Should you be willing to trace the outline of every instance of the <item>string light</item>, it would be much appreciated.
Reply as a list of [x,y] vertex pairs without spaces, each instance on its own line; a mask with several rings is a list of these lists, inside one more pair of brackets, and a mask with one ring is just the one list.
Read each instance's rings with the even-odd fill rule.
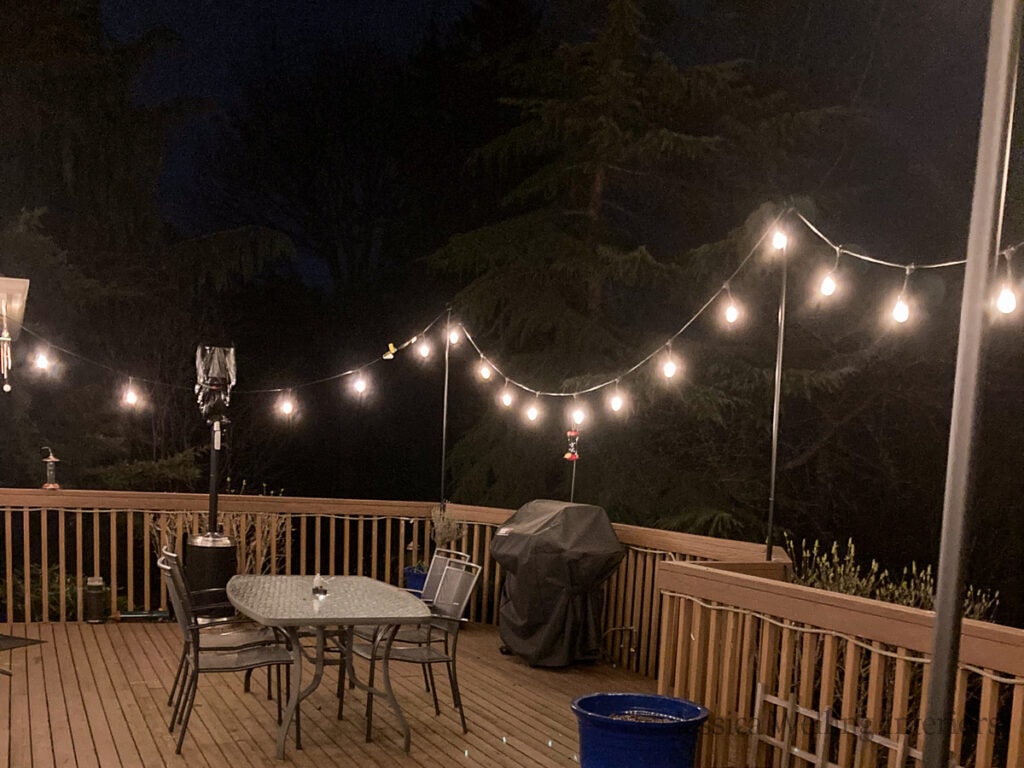
[[510,408],[514,401],[514,396],[509,384],[507,377],[505,380],[505,385],[500,396],[500,403],[506,408]]
[[1016,249],[1012,249],[1004,254],[1006,265],[1006,277],[996,300],[996,307],[999,312],[1003,314],[1008,314],[1013,313],[1017,305],[1017,299],[1016,294],[1013,288],[1013,279],[1011,263],[1011,258]]
[[727,323],[731,325],[735,323],[739,317],[740,312],[731,293],[731,292],[728,282],[724,286],[727,298],[727,303],[724,312],[724,317]]
[[571,418],[574,425],[581,426],[586,419],[586,413],[581,407],[577,407],[573,409],[571,414]]
[[671,353],[671,345],[666,345],[666,352],[661,365],[661,371],[663,376],[667,379],[672,379],[677,373],[679,367]]
[[[605,402],[613,412],[620,412],[626,407],[626,400],[619,388],[619,378],[632,374],[653,360],[666,380],[676,378],[684,369],[683,362],[672,356],[671,341],[680,335],[718,300],[719,289],[670,337],[670,342],[663,345],[668,353],[659,357],[659,347],[611,380],[598,383],[578,392],[544,392],[509,378],[499,369],[489,364],[486,356],[473,340],[471,334],[458,323],[450,323],[447,327],[446,343],[455,344],[461,341],[463,334],[480,355],[481,362],[476,371],[483,379],[504,376],[505,385],[497,397],[504,408],[511,408],[516,398],[516,388],[534,394],[533,403],[523,413],[529,421],[536,421],[542,417],[540,397],[564,397],[596,391],[615,383],[615,389]],[[915,269],[936,269],[963,265],[965,260],[911,266],[885,261],[849,250],[832,242],[796,209],[786,208],[765,230],[723,285],[729,300],[725,308],[725,321],[730,324],[738,321],[743,313],[732,297],[729,283],[757,253],[771,232],[770,242],[773,249],[784,251],[788,246],[788,235],[780,229],[774,229],[774,225],[789,213],[800,219],[814,234],[835,251],[835,264],[817,286],[822,294],[828,296],[841,289],[836,278],[840,256],[844,254],[858,260],[905,271],[904,287],[892,309],[894,321],[902,323],[908,321],[911,311],[907,290],[910,272]],[[1017,295],[1010,271],[1010,261],[1013,249],[999,253],[1007,260],[1007,276],[992,304],[998,312],[1007,314],[1016,310]],[[392,359],[407,346],[415,345],[420,357],[426,358],[433,352],[426,336],[444,316],[440,315],[432,321],[417,335],[400,345],[389,343],[383,359]],[[370,388],[362,372],[370,364],[302,385],[340,379],[358,373],[350,385],[355,393],[361,395]],[[56,362],[45,352],[40,352],[34,363],[38,368],[52,368]],[[70,354],[88,363],[110,369],[48,342],[37,336],[52,349]],[[278,390],[252,390],[242,394],[272,392]],[[123,398],[128,405],[127,392]],[[3,388],[9,391],[9,383]]]
[[291,393],[285,393],[278,399],[277,406],[277,410],[279,414],[285,417],[291,417],[295,413],[297,408],[296,403]]
[[831,270],[825,275],[820,284],[819,289],[821,294],[827,297],[834,295],[837,289],[837,283],[835,277],[838,267],[841,251],[841,246],[836,246],[835,251],[835,261]]
[[612,411],[617,413],[621,411],[624,405],[624,399],[621,393],[618,379],[615,383],[615,388],[608,402],[609,406]]
[[901,324],[906,322],[909,318],[910,310],[907,302],[905,296],[910,274],[914,268],[913,264],[906,267],[904,282],[892,311],[892,317],[896,322]]
[[996,308],[1003,314],[1008,314],[1013,313],[1017,306],[1016,295],[1009,283],[1004,283],[996,301]]
[[539,399],[536,395],[534,401],[527,407],[525,414],[528,421],[532,422],[536,422],[540,416]]
[[131,377],[129,379],[128,383],[125,388],[122,399],[124,404],[130,407],[136,407],[140,401],[138,393],[135,388]]

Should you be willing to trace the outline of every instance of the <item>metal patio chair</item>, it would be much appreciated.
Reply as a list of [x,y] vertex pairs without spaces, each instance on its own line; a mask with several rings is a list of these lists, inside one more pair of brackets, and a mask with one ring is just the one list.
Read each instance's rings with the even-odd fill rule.
[[[180,569],[172,565],[164,556],[158,562],[186,648],[184,677],[178,690],[169,726],[170,732],[179,722],[181,727],[176,746],[176,754],[180,754],[195,699],[199,676],[204,673],[248,672],[261,667],[286,667],[286,685],[290,689],[290,668],[293,658],[291,651],[283,644],[264,644],[233,650],[203,650],[199,636],[202,626],[198,622]],[[282,716],[282,705],[280,678],[278,673],[277,707],[279,723]]]
[[433,672],[433,665],[444,664],[448,674],[454,707],[458,710],[463,732],[468,730],[457,679],[456,656],[459,630],[466,621],[463,617],[467,606],[479,579],[481,565],[466,561],[451,561],[445,567],[438,584],[432,605],[434,618],[405,633],[407,638],[414,635],[413,641],[400,641],[397,633],[389,648],[384,638],[385,628],[378,628],[374,641],[364,643],[354,637],[351,645],[349,663],[341,668],[338,681],[339,713],[340,719],[344,701],[344,676],[346,671],[354,677],[351,656],[357,656],[369,660],[368,685],[370,689],[367,695],[366,712],[368,727],[372,719],[373,687],[376,662],[388,655],[388,662],[421,664],[427,677],[436,715],[440,712]]

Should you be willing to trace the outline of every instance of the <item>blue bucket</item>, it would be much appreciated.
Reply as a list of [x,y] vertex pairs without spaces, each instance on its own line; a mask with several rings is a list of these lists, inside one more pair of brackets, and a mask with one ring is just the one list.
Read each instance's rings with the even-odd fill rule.
[[582,768],[621,768],[625,766],[655,765],[661,768],[690,768],[694,766],[700,728],[709,715],[708,709],[692,702],[668,696],[628,693],[596,693],[576,698],[571,705],[579,725],[580,761]]

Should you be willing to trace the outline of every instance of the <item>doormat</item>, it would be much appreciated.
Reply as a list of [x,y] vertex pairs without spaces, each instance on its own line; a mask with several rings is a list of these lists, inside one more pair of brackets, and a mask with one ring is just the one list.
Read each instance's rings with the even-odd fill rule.
[[6,651],[42,643],[42,640],[24,637],[7,635],[0,634],[0,651]]

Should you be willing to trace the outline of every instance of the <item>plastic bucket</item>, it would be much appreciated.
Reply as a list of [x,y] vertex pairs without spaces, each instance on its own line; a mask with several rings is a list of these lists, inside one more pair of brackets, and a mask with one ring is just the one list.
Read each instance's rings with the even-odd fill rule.
[[422,591],[426,577],[426,572],[414,566],[404,567],[404,580],[406,588],[417,592]]
[[658,766],[662,768],[690,768],[694,766],[700,728],[709,715],[708,709],[692,702],[668,696],[628,693],[596,693],[576,698],[571,705],[579,725],[580,763],[583,768],[622,768],[626,766]]

